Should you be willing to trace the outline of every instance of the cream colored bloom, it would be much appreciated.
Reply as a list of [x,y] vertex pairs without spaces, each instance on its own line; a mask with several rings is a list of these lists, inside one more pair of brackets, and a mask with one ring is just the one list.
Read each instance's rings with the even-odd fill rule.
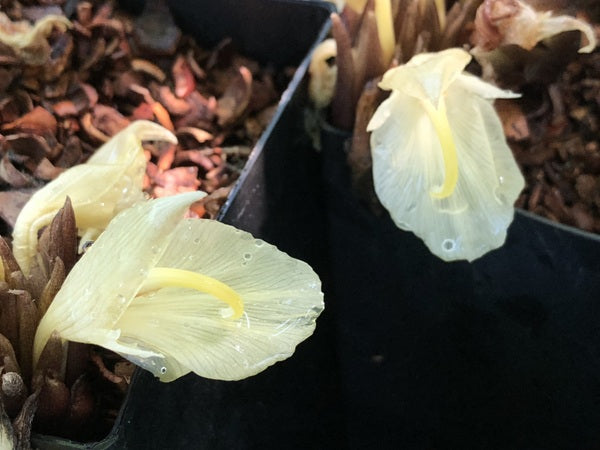
[[254,375],[276,362],[290,357],[297,344],[312,334],[317,317],[323,309],[323,298],[318,277],[308,265],[237,229],[214,221],[182,218],[188,206],[205,195],[200,191],[139,203],[119,214],[73,268],[39,325],[34,344],[34,364],[53,331],[66,340],[95,344],[112,350],[150,371],[163,381],[171,381],[191,371],[208,378],[234,380]]
[[67,170],[34,194],[19,214],[13,232],[13,254],[25,274],[29,273],[37,248],[38,231],[50,223],[57,211],[62,207],[67,196],[71,199],[80,236],[93,239],[105,228],[113,217],[120,211],[143,199],[142,184],[146,163],[141,141],[146,140],[155,140],[176,143],[177,139],[170,131],[150,121],[136,121],[114,136],[97,150],[87,163],[75,166]]
[[368,130],[373,132],[371,138],[374,183],[377,195],[397,225],[402,229],[412,231],[423,240],[432,252],[446,261],[464,259],[471,261],[504,244],[507,229],[513,218],[515,200],[524,186],[524,180],[505,141],[503,130],[492,104],[493,98],[514,98],[519,96],[511,92],[501,90],[463,71],[472,57],[464,50],[455,48],[439,52],[417,55],[406,64],[388,71],[380,84],[381,89],[392,90],[390,97],[379,106],[368,126]]

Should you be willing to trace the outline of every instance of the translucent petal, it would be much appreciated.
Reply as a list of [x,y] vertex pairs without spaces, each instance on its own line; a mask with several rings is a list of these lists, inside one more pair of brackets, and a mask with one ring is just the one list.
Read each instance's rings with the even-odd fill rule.
[[234,228],[217,222],[191,219],[179,224],[167,249],[157,265],[194,271],[214,278],[228,285],[241,295],[244,305],[244,315],[238,320],[227,319],[229,312],[226,305],[207,294],[183,288],[165,288],[136,298],[116,325],[121,331],[120,344],[128,343],[135,349],[146,349],[165,356],[161,359],[153,358],[147,361],[135,361],[166,382],[192,371],[207,378],[234,380],[254,375],[276,362],[287,358],[292,354],[297,344],[313,333],[317,316],[323,309],[323,298],[318,277],[307,264],[292,258],[270,245]]
[[484,81],[480,78],[467,73],[463,73],[456,78],[453,84],[454,87],[459,87],[464,90],[477,95],[483,98],[488,99],[505,98],[503,99],[519,98],[521,95],[508,90],[501,89],[491,84]]
[[430,250],[444,260],[466,259],[470,261],[503,244],[507,228],[513,217],[513,204],[524,185],[524,180],[505,141],[501,125],[489,101],[468,90],[469,83],[456,82],[447,89],[445,99],[448,110],[448,117],[456,147],[459,167],[459,176],[455,191],[448,198],[436,199],[430,195],[431,187],[439,184],[444,178],[440,144],[432,125],[418,101],[399,95],[391,98],[393,114],[372,135],[373,171],[377,195],[399,227],[413,232],[424,240]]
[[394,89],[402,92],[409,96],[429,100],[433,105],[437,106],[440,97],[471,60],[469,53],[459,48],[453,48],[435,53],[424,53],[416,55],[407,63],[387,71],[379,85],[383,89],[389,90]]
[[164,251],[176,225],[180,222],[189,205],[207,194],[201,192],[192,192],[147,202],[141,202],[117,215],[98,239],[81,258],[70,272],[62,287],[39,324],[35,339],[35,355],[39,354],[54,329],[65,339],[81,342],[90,342],[110,348],[111,342],[115,342],[114,325],[128,306],[144,281],[150,268],[154,267]]
[[56,213],[63,205],[67,195],[71,199],[80,235],[84,234],[86,228],[104,229],[117,213],[136,202],[144,199],[141,189],[146,163],[141,144],[141,140],[158,140],[172,142],[177,142],[175,136],[167,130],[152,122],[146,121],[136,121],[120,132],[99,148],[86,164],[75,166],[67,170],[34,194],[24,207],[18,217],[13,232],[13,252],[24,273],[28,274],[32,259],[36,252],[38,231],[49,223]]

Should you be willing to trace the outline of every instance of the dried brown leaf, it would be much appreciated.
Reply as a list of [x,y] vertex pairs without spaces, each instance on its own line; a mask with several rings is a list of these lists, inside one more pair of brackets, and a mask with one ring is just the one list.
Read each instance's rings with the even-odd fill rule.
[[196,84],[194,76],[188,64],[186,59],[183,55],[179,55],[172,66],[172,73],[175,85],[175,95],[180,98],[184,98],[196,89]]
[[221,98],[219,98],[217,107],[218,123],[222,126],[230,124],[236,121],[245,111],[249,103],[252,93],[252,75],[248,68],[242,66],[231,80],[226,90]]
[[27,133],[31,133],[43,136],[49,135],[56,136],[57,128],[57,121],[53,115],[41,106],[36,106],[34,109],[16,120],[12,122],[2,125],[2,130],[11,131],[11,132],[15,131]]

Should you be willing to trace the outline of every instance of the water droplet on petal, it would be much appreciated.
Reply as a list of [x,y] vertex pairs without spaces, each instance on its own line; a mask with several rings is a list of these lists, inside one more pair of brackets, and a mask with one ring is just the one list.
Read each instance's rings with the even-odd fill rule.
[[451,252],[455,250],[456,248],[456,243],[454,240],[450,239],[445,239],[442,243],[442,249],[447,252]]

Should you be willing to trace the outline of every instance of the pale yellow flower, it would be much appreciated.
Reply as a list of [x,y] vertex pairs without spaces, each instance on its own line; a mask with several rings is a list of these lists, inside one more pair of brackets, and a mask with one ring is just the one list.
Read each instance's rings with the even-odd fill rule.
[[163,381],[170,381],[191,372],[208,378],[234,380],[254,375],[276,362],[290,357],[297,344],[312,334],[316,319],[324,307],[319,278],[307,264],[293,258],[249,234],[218,222],[198,219],[184,219],[184,214],[190,204],[204,196],[203,192],[193,192],[139,203],[118,215],[74,267],[39,324],[34,345],[34,364],[51,335],[55,333],[65,340],[94,344],[110,349],[153,373]]
[[465,50],[455,48],[435,53],[419,54],[404,65],[387,71],[380,85],[381,89],[392,90],[390,97],[379,106],[368,126],[368,130],[373,132],[371,138],[374,183],[377,195],[399,228],[413,232],[422,239],[433,253],[447,261],[459,259],[473,260],[504,244],[507,228],[513,219],[514,209],[513,204],[524,185],[524,180],[506,143],[501,124],[492,105],[493,98],[513,98],[519,95],[498,88],[462,71],[472,58]]
[[28,275],[37,249],[38,231],[50,223],[58,210],[62,207],[67,196],[71,199],[80,236],[87,236],[82,241],[95,238],[118,212],[143,199],[142,184],[146,163],[141,141],[146,140],[155,140],[176,143],[177,139],[170,131],[150,121],[136,121],[118,133],[98,149],[86,163],[68,169],[33,195],[18,216],[13,232],[13,253],[23,272]]

